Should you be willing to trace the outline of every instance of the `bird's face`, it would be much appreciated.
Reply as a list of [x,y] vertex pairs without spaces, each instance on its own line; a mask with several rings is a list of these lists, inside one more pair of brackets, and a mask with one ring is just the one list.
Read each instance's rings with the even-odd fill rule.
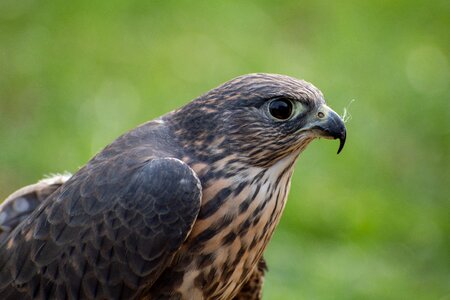
[[310,83],[286,76],[270,74],[251,74],[236,78],[205,94],[180,110],[180,126],[178,132],[189,140],[195,140],[200,149],[196,148],[197,153],[204,153],[210,157],[219,154],[218,160],[222,155],[235,155],[240,159],[252,165],[261,166],[269,166],[290,154],[298,154],[315,138],[321,137],[340,140],[339,153],[343,148],[346,137],[346,129],[340,116],[326,105],[322,93]]

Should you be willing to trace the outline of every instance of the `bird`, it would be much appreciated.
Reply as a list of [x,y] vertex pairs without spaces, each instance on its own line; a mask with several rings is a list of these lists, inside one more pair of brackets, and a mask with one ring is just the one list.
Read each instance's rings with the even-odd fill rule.
[[261,73],[254,73],[237,77],[207,92],[178,109],[143,124],[118,137],[73,174],[51,177],[13,193],[0,207],[0,299],[261,299],[266,266],[263,253],[280,219],[285,206],[295,163],[302,152],[315,138],[339,139],[338,155],[344,146],[347,134],[343,119],[327,105],[321,91],[309,82],[284,75]]

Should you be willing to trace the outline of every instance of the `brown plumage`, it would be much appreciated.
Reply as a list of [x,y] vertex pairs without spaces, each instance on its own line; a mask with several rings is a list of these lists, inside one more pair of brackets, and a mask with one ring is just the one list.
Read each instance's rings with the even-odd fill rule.
[[299,154],[315,137],[338,138],[341,142],[339,152],[344,145],[346,134],[344,124],[338,115],[326,106],[321,92],[309,83],[286,76],[267,74],[252,74],[236,78],[194,100],[182,108],[140,126],[121,136],[97,155],[53,192],[40,198],[36,192],[18,193],[16,199],[28,199],[36,208],[21,212],[14,211],[14,198],[0,209],[6,212],[0,246],[0,299],[30,298],[113,299],[260,299],[265,267],[262,254],[281,216],[287,196],[294,164]]

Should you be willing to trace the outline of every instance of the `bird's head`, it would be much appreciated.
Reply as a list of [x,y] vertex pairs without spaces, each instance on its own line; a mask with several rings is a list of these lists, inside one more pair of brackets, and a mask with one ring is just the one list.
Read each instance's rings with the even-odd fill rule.
[[338,154],[342,150],[346,139],[346,130],[343,120],[330,108],[326,105],[323,95],[318,89],[308,82],[283,75],[267,74],[250,74],[235,78],[212,90],[171,114],[172,123],[175,127],[175,132],[186,149],[195,149],[195,153],[205,160],[217,160],[227,155],[231,155],[252,165],[261,166],[269,166],[290,154],[298,154],[315,138],[340,139]]

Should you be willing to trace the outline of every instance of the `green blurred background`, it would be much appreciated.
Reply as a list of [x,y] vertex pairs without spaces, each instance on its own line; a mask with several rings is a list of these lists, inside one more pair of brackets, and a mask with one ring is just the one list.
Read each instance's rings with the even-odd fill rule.
[[191,99],[227,80],[244,73],[259,72],[283,73],[310,81],[322,89],[330,106],[340,113],[347,107],[352,117],[348,124],[348,142],[342,154],[336,157],[337,142],[317,141],[306,150],[298,162],[287,207],[279,227],[266,253],[269,269],[264,291],[265,299],[450,299],[450,206],[449,153],[450,135],[449,60],[450,1],[443,1],[143,1],[74,1],[0,0],[0,198],[52,172],[75,171],[104,146],[124,131],[182,105]]

